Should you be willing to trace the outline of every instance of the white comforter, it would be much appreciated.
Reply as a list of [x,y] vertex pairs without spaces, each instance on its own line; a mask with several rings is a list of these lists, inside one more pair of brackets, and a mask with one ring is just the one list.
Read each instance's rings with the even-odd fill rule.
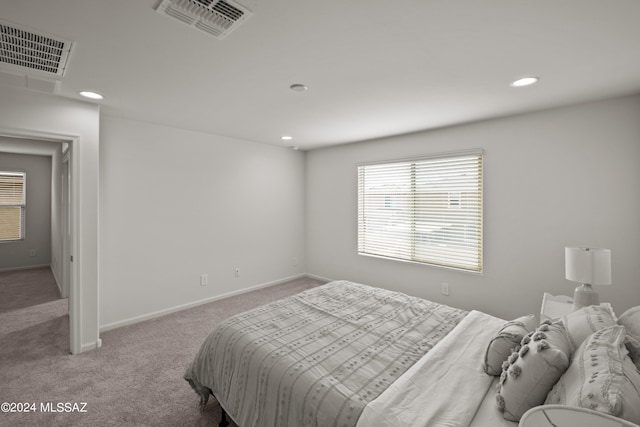
[[416,363],[376,399],[366,406],[358,421],[357,427],[380,427],[399,426],[426,427],[513,426],[518,424],[505,421],[495,407],[493,390],[494,378],[484,372],[482,364],[486,347],[491,338],[504,324],[504,320],[473,310],[444,338],[435,347]]

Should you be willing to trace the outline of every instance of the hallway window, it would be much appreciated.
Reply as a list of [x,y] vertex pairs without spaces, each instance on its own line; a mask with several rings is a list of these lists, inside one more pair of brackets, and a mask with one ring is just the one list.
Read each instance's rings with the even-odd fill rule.
[[24,239],[26,200],[26,174],[23,172],[16,172],[0,171],[0,242],[20,240]]

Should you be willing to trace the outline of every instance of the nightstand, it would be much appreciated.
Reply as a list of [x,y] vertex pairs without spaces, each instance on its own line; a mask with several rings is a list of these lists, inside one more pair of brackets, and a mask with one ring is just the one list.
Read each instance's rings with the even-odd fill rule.
[[543,297],[540,314],[540,322],[547,320],[553,320],[565,316],[573,311],[573,299],[570,297],[562,295],[555,296],[545,292]]
[[640,427],[635,424],[619,418],[599,412],[583,408],[560,405],[543,405],[528,410],[522,417],[518,427],[549,427],[553,426],[562,427],[578,426],[583,427]]

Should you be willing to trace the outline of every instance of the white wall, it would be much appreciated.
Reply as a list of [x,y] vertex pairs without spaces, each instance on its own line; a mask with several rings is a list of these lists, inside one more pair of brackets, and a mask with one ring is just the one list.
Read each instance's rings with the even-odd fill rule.
[[[26,198],[25,235],[23,240],[0,243],[0,269],[23,268],[33,266],[49,265],[51,260],[51,157],[0,152],[0,171],[15,171],[26,172]],[[34,251],[33,257],[30,251]]]
[[[208,299],[304,273],[304,153],[282,148],[102,115],[101,127],[100,168],[100,326],[107,329]],[[201,273],[209,274],[209,285],[200,286]],[[240,277],[234,278],[234,267],[240,267]],[[293,265],[293,257],[298,257],[297,266]]]
[[72,141],[77,167],[76,174],[77,232],[74,238],[74,258],[76,265],[78,290],[77,301],[72,302],[72,310],[77,309],[80,327],[78,331],[71,330],[73,335],[78,335],[77,348],[73,351],[84,351],[95,347],[98,342],[98,266],[97,262],[98,244],[98,172],[99,123],[100,118],[98,105],[7,86],[0,86],[0,135],[41,139],[64,140]]
[[[538,312],[543,292],[571,295],[575,284],[564,279],[564,246],[582,244],[612,249],[613,287],[597,287],[602,300],[611,302],[618,313],[640,302],[640,96],[633,96],[378,140],[307,152],[307,271],[312,274],[333,279],[343,278],[401,291],[467,309],[475,308],[506,318]],[[485,148],[484,171],[484,275],[479,275],[408,263],[358,256],[356,244],[356,163],[407,157],[477,147]],[[448,298],[439,294],[441,282],[450,283],[451,294]]]

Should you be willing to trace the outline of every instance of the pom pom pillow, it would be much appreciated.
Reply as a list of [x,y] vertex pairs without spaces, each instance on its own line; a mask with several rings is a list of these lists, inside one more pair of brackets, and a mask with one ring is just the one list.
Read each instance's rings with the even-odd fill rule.
[[574,355],[573,360],[568,369],[548,395],[545,403],[577,406],[599,411],[625,419],[640,425],[640,374],[628,356],[625,344],[625,328],[621,326],[614,326],[597,331],[585,340]]
[[536,321],[533,315],[528,315],[513,320],[506,323],[491,340],[485,352],[484,365],[484,369],[487,374],[495,376],[499,376],[502,371],[502,365],[507,359],[515,347],[519,345],[523,337],[536,328]]
[[505,419],[512,421],[519,421],[521,417],[528,409],[543,404],[549,392],[569,366],[571,355],[571,342],[564,325],[560,322],[550,324],[545,322],[533,333],[524,337],[521,343],[521,347],[516,347],[516,351],[508,358],[500,378],[499,392],[497,396],[498,409],[502,412]]

